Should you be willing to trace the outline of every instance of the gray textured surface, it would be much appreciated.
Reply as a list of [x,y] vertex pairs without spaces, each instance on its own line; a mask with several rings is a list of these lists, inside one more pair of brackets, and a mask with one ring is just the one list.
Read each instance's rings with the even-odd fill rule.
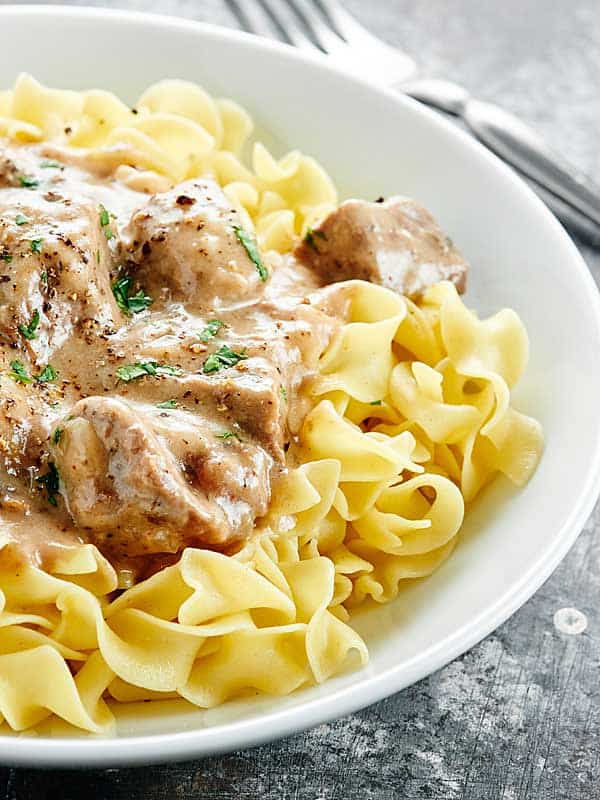
[[[131,770],[114,770],[79,773],[0,770],[0,797],[6,800],[143,797],[148,800],[194,798],[259,800],[391,800],[399,797],[474,800],[592,800],[600,797],[600,543],[600,512],[598,508],[570,554],[543,588],[498,631],[443,670],[403,692],[357,714],[271,745],[199,762]],[[373,29],[417,55],[429,73],[459,80],[482,98],[500,102],[537,126],[558,149],[600,180],[600,81],[600,3],[596,0],[434,0],[347,0],[346,5]],[[123,0],[114,6],[161,11],[235,26],[235,20],[222,0]],[[552,623],[555,610],[574,605],[589,617],[587,632],[573,637],[558,632]],[[600,253],[581,247],[596,279],[600,279]]]

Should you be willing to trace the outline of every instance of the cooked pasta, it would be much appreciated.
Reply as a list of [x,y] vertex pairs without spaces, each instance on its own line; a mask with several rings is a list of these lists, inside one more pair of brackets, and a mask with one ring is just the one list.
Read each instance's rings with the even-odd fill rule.
[[[289,470],[275,485],[269,511],[250,538],[229,554],[187,547],[176,562],[122,592],[112,564],[92,544],[68,546],[49,572],[21,560],[11,539],[0,532],[0,719],[16,732],[34,727],[53,714],[82,730],[105,735],[114,727],[113,703],[179,697],[205,709],[246,693],[286,694],[367,662],[367,647],[350,623],[350,611],[371,599],[379,603],[393,601],[403,580],[427,577],[449,557],[457,542],[466,507],[498,473],[523,487],[542,455],[541,425],[510,407],[510,392],[523,374],[528,358],[528,337],[516,313],[506,310],[482,321],[466,307],[451,282],[441,282],[426,291],[419,303],[361,280],[334,285],[330,294],[347,303],[347,318],[320,359],[318,374],[305,389],[310,406],[287,455]],[[18,142],[50,141],[93,151],[93,157],[133,186],[141,181],[162,190],[189,177],[213,175],[265,251],[283,254],[338,202],[331,178],[315,160],[294,150],[277,161],[259,141],[250,147],[251,117],[232,100],[216,100],[194,83],[166,80],[145,91],[133,110],[107,91],[72,92],[45,88],[28,76],[20,76],[13,90],[0,93],[0,134]]]

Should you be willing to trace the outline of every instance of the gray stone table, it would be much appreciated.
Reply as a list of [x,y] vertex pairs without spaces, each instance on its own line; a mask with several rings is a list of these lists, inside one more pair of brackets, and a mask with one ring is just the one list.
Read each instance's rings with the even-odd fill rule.
[[[474,800],[590,800],[600,797],[600,542],[600,509],[596,510],[570,554],[538,593],[501,628],[452,664],[418,684],[357,714],[263,747],[196,762],[138,769],[67,773],[0,769],[0,796],[5,800],[107,798],[111,800],[207,798],[211,800],[383,800],[424,798]],[[600,180],[600,0],[345,0],[348,7],[377,33],[417,55],[430,74],[459,80],[481,98],[497,101],[537,126],[558,149]],[[107,0],[95,4],[158,11],[235,26],[236,21],[225,0]],[[578,608],[589,618],[586,632],[569,637],[553,627],[554,611],[569,605]],[[596,279],[600,279],[600,251],[580,247]]]

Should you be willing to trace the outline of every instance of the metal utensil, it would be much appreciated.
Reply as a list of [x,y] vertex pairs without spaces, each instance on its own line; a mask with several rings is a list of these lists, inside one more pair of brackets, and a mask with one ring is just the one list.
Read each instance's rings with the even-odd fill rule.
[[536,183],[529,183],[565,225],[593,244],[600,244],[600,188],[573,166],[553,151],[536,132],[513,115],[497,106],[473,99],[463,87],[445,80],[418,78],[416,62],[408,55],[382,41],[357,22],[336,0],[228,0],[244,29],[259,35],[274,35],[302,49],[321,50],[348,70],[397,89],[430,106],[461,118],[481,142]]

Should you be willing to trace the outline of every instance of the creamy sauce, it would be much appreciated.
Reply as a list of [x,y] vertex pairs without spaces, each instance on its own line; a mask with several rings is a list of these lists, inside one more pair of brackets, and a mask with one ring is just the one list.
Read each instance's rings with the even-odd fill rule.
[[[339,323],[306,296],[320,285],[315,273],[291,257],[270,257],[266,281],[240,238],[238,216],[215,183],[195,180],[168,191],[160,177],[115,165],[92,154],[75,154],[46,146],[0,148],[0,545],[7,540],[33,561],[46,566],[65,546],[92,541],[117,566],[143,576],[170,562],[187,545],[226,549],[251,534],[257,519],[267,512],[273,482],[285,467],[285,450],[305,413],[300,391]],[[139,295],[152,299],[129,313],[118,304],[112,286],[129,277],[120,305]]]
[[325,218],[290,256],[261,255],[216,182],[198,178],[171,188],[161,176],[128,167],[119,148],[102,153],[28,145],[0,150],[0,543],[45,566],[66,547],[86,541],[97,545],[116,567],[136,579],[172,562],[186,545],[230,550],[250,535],[269,507],[272,484],[286,468],[286,451],[308,409],[304,387],[345,314],[352,284],[327,285],[359,277],[414,297],[439,279],[450,279],[463,289],[467,265],[428,212],[413,201],[398,197],[383,204],[349,200]]

